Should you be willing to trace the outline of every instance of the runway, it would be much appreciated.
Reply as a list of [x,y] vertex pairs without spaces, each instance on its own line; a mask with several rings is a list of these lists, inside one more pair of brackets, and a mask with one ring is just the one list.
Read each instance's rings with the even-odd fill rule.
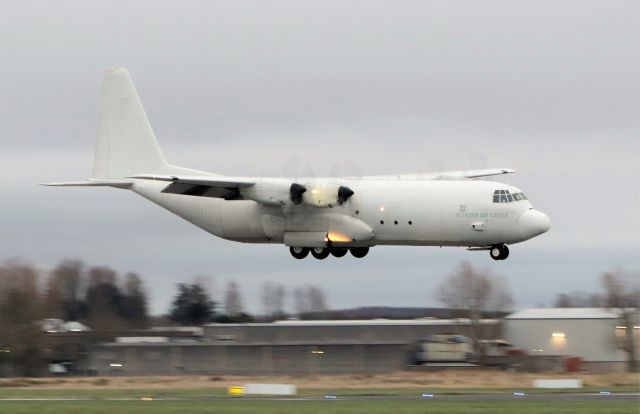
[[0,398],[0,402],[19,401],[31,402],[38,401],[136,401],[142,400],[163,401],[193,401],[197,400],[254,401],[320,401],[324,400],[339,401],[392,401],[415,400],[464,401],[507,401],[520,400],[525,401],[529,400],[534,401],[640,401],[640,393],[533,393],[529,394],[516,392],[512,394],[433,394],[427,393],[419,395],[336,395],[328,394],[324,396],[304,397],[242,396],[230,397],[157,397],[149,396],[118,398],[63,397],[41,398]]

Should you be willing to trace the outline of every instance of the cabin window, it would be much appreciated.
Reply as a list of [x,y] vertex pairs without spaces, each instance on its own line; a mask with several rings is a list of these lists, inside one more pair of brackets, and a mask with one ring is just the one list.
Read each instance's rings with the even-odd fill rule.
[[509,192],[508,190],[495,190],[493,196],[493,202],[496,203],[507,203],[513,201],[512,197]]
[[507,190],[495,190],[493,194],[493,203],[510,203],[516,201],[520,201],[528,199],[524,193],[516,193],[512,194]]

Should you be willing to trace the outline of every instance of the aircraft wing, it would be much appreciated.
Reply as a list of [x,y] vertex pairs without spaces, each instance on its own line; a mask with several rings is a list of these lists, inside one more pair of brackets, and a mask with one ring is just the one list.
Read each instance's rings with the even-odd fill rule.
[[363,178],[367,179],[412,180],[446,180],[467,179],[471,179],[515,173],[515,170],[507,168],[495,168],[493,169],[463,170],[459,171],[450,171],[430,173],[397,174],[391,175],[369,176]]
[[253,185],[256,181],[242,177],[216,176],[217,175],[208,176],[185,176],[163,175],[143,174],[129,177],[135,179],[143,179],[163,181],[178,183],[219,187],[239,188]]
[[143,179],[169,182],[170,184],[161,191],[164,193],[177,194],[204,197],[222,198],[226,200],[242,199],[238,190],[242,187],[248,187],[254,185],[255,181],[245,178],[222,176],[184,176],[144,174],[128,177],[134,179]]

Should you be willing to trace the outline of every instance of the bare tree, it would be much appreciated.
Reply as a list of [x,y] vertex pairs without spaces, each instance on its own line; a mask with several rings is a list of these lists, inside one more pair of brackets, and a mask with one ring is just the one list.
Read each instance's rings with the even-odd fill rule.
[[468,332],[476,347],[480,352],[479,341],[488,335],[487,327],[481,323],[481,319],[489,312],[501,312],[509,310],[513,302],[512,298],[505,280],[485,270],[475,270],[469,262],[462,262],[437,288],[436,296],[438,300],[449,308],[456,309],[459,316],[469,318],[471,323]]
[[306,313],[311,313],[324,312],[328,310],[328,307],[326,303],[326,296],[324,291],[316,285],[308,285],[303,287],[297,287],[294,291],[294,304],[296,311],[299,315]]
[[226,315],[231,316],[237,316],[243,313],[243,308],[241,295],[240,290],[238,283],[234,281],[230,281],[228,284],[227,289],[225,293],[224,304],[224,311]]
[[284,286],[275,284],[271,282],[265,282],[262,287],[262,295],[264,311],[266,315],[272,318],[279,318],[285,315],[284,308],[284,304],[286,293]]
[[606,307],[617,314],[619,319],[618,323],[624,331],[624,335],[616,338],[617,346],[627,355],[627,368],[629,372],[638,372],[640,367],[637,358],[634,333],[634,326],[640,323],[639,317],[640,309],[640,272],[636,271],[627,271],[620,269],[611,271],[601,274],[601,283],[605,291],[604,296],[604,300]]
[[45,282],[44,301],[43,307],[45,318],[52,319],[65,319],[65,313],[61,290],[59,281],[53,277],[49,277]]
[[603,300],[602,296],[597,294],[578,291],[575,291],[570,293],[562,293],[557,295],[553,306],[557,308],[569,308],[592,307],[603,307]]
[[6,366],[10,367],[9,372],[20,375],[36,375],[42,367],[40,357],[42,349],[42,338],[38,321],[43,318],[42,305],[43,301],[38,288],[38,272],[34,266],[25,262],[13,260],[3,263],[0,267],[0,348],[2,352],[0,363],[1,375],[7,374]]
[[86,287],[86,278],[84,274],[84,266],[83,262],[76,260],[64,260],[54,268],[50,275],[49,284],[53,289],[54,285],[60,297],[62,312],[62,319],[69,320],[77,320],[84,316],[85,311],[83,298]]
[[326,296],[324,291],[320,288],[316,286],[310,286],[308,289],[310,302],[311,312],[324,312],[328,310],[328,307],[326,303]]
[[143,282],[140,276],[136,273],[130,272],[125,275],[121,313],[126,322],[129,327],[138,329],[147,327],[148,321],[147,297]]
[[124,321],[121,316],[121,312],[123,301],[123,295],[118,283],[117,273],[111,268],[105,266],[91,267],[88,272],[88,276],[89,284],[86,293],[87,322],[92,329],[92,333],[97,339],[106,339],[112,336],[116,332],[124,327]]
[[300,315],[309,311],[310,306],[309,306],[307,293],[305,288],[301,287],[295,287],[293,294],[294,308],[297,314]]

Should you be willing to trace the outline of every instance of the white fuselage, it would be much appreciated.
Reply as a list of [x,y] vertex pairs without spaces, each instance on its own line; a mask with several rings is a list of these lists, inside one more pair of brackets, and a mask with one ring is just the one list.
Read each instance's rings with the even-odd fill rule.
[[[346,185],[355,193],[345,204],[324,208],[290,204],[269,206],[252,200],[233,200],[162,193],[167,183],[148,180],[135,180],[130,189],[214,235],[229,240],[251,243],[285,243],[285,234],[329,233],[334,218],[349,218],[367,225],[374,234],[368,239],[345,244],[351,246],[398,245],[447,246],[486,246],[517,243],[548,231],[549,221],[545,214],[535,211],[528,199],[506,203],[495,203],[491,200],[495,190],[508,190],[512,193],[520,193],[517,188],[497,182],[473,180],[410,180],[388,179],[316,179],[324,185]],[[255,179],[258,185],[262,182],[273,183],[279,180],[290,183],[292,179]]]
[[476,180],[485,177],[514,173],[513,169],[503,168],[351,178],[266,178],[225,176],[172,165],[165,159],[127,69],[114,67],[105,71],[100,117],[92,178],[80,181],[48,183],[49,186],[108,186],[131,190],[214,235],[230,240],[249,243],[281,243],[287,245],[293,258],[303,259],[310,253],[318,260],[329,256],[342,257],[348,252],[356,258],[365,257],[371,245],[465,246],[489,251],[494,260],[505,260],[509,254],[508,245],[529,239],[547,231],[550,226],[549,218],[532,207],[525,195],[516,188],[501,183]]

